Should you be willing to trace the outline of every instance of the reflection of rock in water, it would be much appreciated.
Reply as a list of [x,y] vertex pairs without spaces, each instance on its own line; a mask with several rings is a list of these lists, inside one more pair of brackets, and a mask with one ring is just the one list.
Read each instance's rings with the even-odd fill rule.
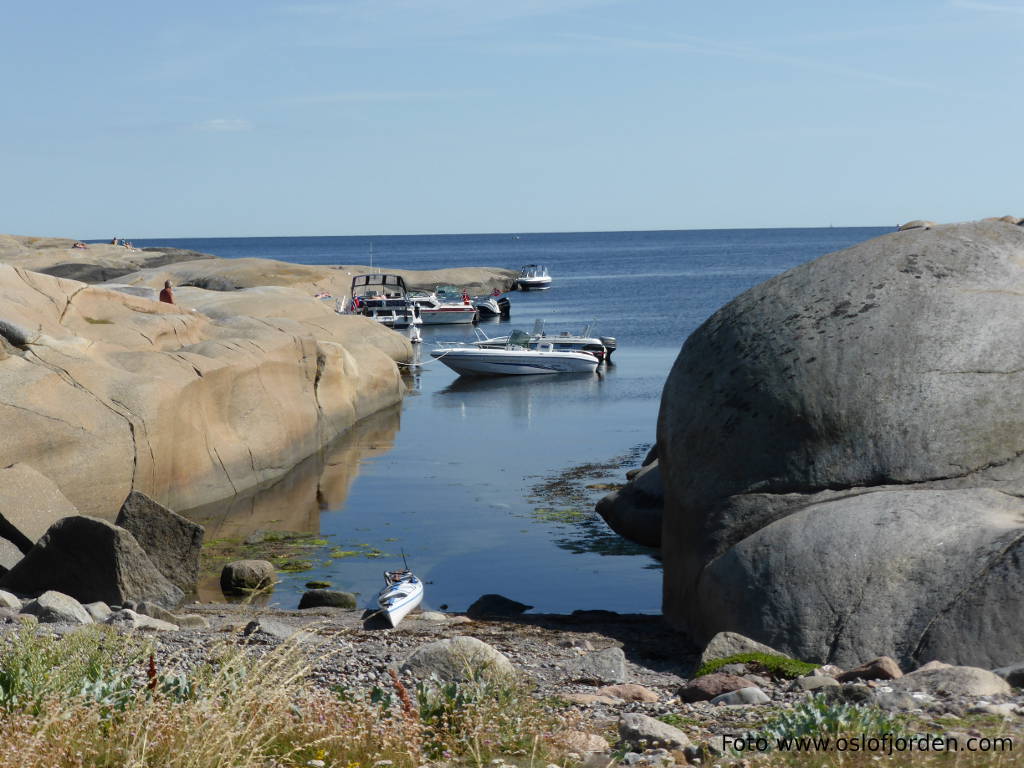
[[[364,457],[382,455],[392,448],[400,423],[401,406],[397,405],[373,414],[357,422],[340,438],[316,455],[309,457],[272,485],[181,513],[205,526],[207,541],[228,539],[242,543],[247,536],[261,530],[318,533],[320,528],[319,513],[327,509],[336,509],[344,505],[350,485],[357,475],[360,462]],[[199,588],[199,598],[206,600],[224,600],[215,577],[202,579]]]

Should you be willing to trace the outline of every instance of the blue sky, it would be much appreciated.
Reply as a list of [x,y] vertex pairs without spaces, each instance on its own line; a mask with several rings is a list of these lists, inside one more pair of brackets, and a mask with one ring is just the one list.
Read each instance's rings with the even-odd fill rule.
[[955,221],[1024,211],[1020,142],[1024,120],[1019,81],[1024,67],[1024,0],[905,2],[762,2],[663,0],[358,0],[295,2],[217,0],[164,2],[3,3],[4,43],[0,48],[4,106],[0,127],[0,232],[87,238],[563,231],[896,224],[914,218]]

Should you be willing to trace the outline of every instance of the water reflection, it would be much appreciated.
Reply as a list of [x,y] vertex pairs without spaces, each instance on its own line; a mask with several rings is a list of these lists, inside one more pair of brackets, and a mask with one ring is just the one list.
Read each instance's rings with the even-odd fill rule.
[[[187,517],[203,525],[206,529],[205,540],[228,540],[240,542],[258,531],[282,531],[316,534],[320,533],[320,515],[323,510],[341,508],[345,505],[351,485],[357,476],[363,459],[384,455],[391,449],[400,426],[401,406],[396,405],[364,418],[348,429],[340,438],[317,454],[306,459],[273,484],[244,493],[232,498],[182,512]],[[224,597],[220,591],[216,575],[210,575],[199,582],[198,599],[221,601]]]
[[434,393],[435,403],[443,407],[464,409],[478,403],[486,402],[488,408],[497,408],[504,402],[509,417],[532,424],[535,406],[539,403],[568,398],[578,402],[588,398],[598,398],[605,374],[599,371],[594,373],[484,377],[470,377],[460,376],[447,386]]

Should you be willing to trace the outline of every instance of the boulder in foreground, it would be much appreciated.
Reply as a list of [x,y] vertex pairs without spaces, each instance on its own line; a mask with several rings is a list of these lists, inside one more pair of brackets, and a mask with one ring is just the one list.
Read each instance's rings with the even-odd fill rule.
[[183,592],[162,576],[130,533],[106,521],[86,516],[73,516],[57,521],[16,566],[0,580],[0,586],[17,593],[38,594],[51,590],[67,594],[82,603],[101,601],[111,605],[122,605],[125,600],[149,600],[168,607],[176,606],[183,598]]

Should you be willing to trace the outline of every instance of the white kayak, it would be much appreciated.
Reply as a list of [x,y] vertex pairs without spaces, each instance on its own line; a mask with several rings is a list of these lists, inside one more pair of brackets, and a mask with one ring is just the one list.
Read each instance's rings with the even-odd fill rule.
[[419,605],[423,597],[423,584],[409,569],[385,572],[385,586],[377,596],[378,612],[386,618],[391,627],[396,627],[409,612]]

